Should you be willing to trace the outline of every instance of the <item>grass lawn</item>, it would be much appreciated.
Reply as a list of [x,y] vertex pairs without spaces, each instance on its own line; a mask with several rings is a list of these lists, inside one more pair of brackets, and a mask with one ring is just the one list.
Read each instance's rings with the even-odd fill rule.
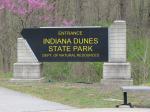
[[[114,107],[117,105],[122,103],[122,93],[120,89],[116,88],[108,87],[104,87],[100,86],[100,84],[87,84],[71,83],[63,82],[43,83],[28,83],[24,84],[16,83],[11,83],[6,80],[0,80],[0,85],[1,87],[5,87],[11,89],[25,93],[44,99],[51,101],[57,102],[69,105],[71,106],[84,108],[85,107],[89,108],[91,107],[95,108]],[[139,107],[150,107],[150,94],[129,94],[129,101],[133,103],[135,105]],[[2,79],[1,77],[0,75],[0,79]],[[8,78],[7,78],[5,79],[10,79]]]
[[77,107],[115,107],[115,105],[122,103],[119,101],[108,101],[104,99],[112,98],[116,99],[117,98],[121,99],[120,94],[120,93],[118,94],[119,96],[114,92],[110,92],[110,90],[104,90],[104,88],[103,87],[100,91],[98,88],[90,87],[87,85],[75,84],[65,83],[61,82],[61,83],[41,84],[18,84],[6,82],[2,81],[4,82],[0,82],[0,86],[4,87],[18,91],[32,95],[40,98],[44,99],[61,103]]

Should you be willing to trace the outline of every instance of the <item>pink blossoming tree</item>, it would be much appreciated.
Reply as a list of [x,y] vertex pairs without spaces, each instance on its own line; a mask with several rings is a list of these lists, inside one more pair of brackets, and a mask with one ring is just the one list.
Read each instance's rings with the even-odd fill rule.
[[73,20],[67,20],[63,18],[63,19],[59,17],[54,17],[52,13],[54,13],[56,6],[55,8],[55,3],[50,3],[46,0],[0,0],[0,10],[2,10],[4,9],[14,15],[19,18],[20,21],[23,28],[27,27],[38,26],[44,25],[45,26],[54,26],[55,24],[59,25],[70,26],[74,24],[76,22]]
[[3,71],[5,72],[10,71],[11,67],[11,63],[12,65],[14,61],[14,57],[16,57],[16,53],[13,51],[16,51],[16,38],[20,37],[20,32],[22,29],[23,28],[32,27],[37,26],[35,27],[46,26],[70,26],[74,24],[74,22],[75,21],[62,18],[55,15],[55,9],[56,11],[55,3],[49,3],[48,0],[0,0],[0,44],[0,51],[2,55],[3,65]]

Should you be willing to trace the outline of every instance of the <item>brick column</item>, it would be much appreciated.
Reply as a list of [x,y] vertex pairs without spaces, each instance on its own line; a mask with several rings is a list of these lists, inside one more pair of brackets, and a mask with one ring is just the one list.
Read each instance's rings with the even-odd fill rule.
[[110,28],[109,29],[109,61],[108,63],[104,63],[103,68],[103,79],[101,80],[101,84],[106,85],[119,85],[117,86],[126,85],[131,85],[133,84],[133,80],[131,78],[131,66],[129,62],[127,62],[126,55],[126,22],[124,21],[114,21],[114,22]]
[[109,62],[112,63],[122,63],[126,62],[126,22],[124,21],[115,21],[111,27],[110,25],[109,32]]
[[42,64],[38,62],[37,58],[36,57],[28,44],[26,40],[22,38],[18,38],[17,43],[17,63],[14,63],[13,75],[13,79],[10,80],[12,81],[16,81],[14,82],[18,81],[23,82],[30,81],[34,82],[32,81],[41,81],[42,77]]

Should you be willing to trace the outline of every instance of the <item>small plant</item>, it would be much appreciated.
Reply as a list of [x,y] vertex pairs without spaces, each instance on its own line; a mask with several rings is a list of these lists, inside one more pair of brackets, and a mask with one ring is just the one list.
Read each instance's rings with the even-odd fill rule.
[[94,25],[104,27],[109,27],[112,23],[112,21],[101,20],[101,21],[94,23]]

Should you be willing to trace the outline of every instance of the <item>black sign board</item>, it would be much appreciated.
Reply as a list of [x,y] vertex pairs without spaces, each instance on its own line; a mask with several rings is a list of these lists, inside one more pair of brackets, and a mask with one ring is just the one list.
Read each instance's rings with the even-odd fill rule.
[[32,50],[37,58],[40,62],[103,62],[108,61],[108,28],[98,27],[53,27],[51,28],[30,28],[24,29],[21,33],[24,39],[26,39]]

